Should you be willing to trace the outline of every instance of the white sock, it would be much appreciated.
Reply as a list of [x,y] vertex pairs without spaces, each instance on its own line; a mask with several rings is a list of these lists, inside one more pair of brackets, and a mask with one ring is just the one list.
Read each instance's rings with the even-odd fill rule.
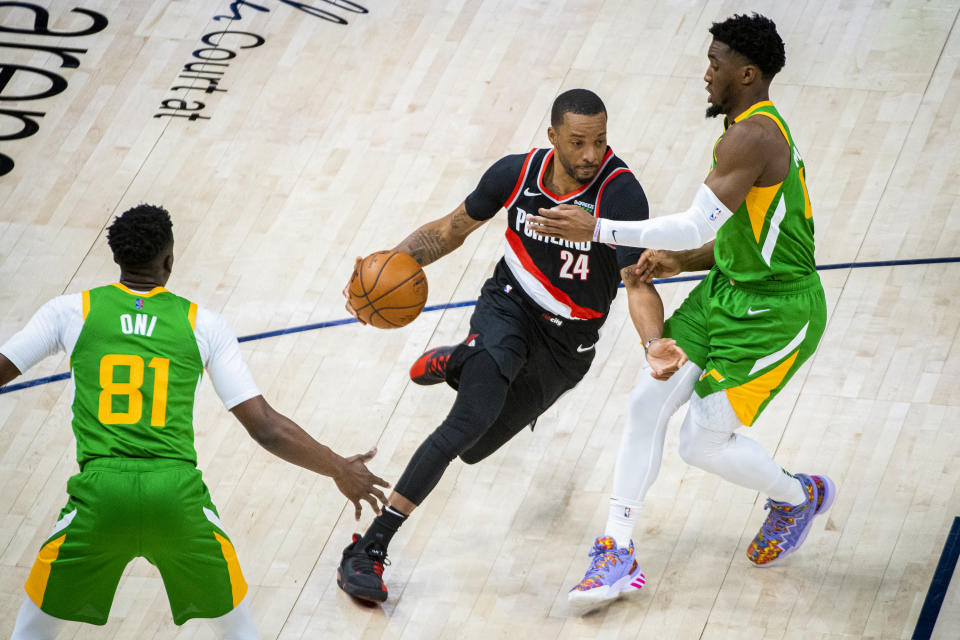
[[54,640],[65,624],[64,620],[54,617],[44,612],[28,597],[24,601],[18,613],[13,633],[10,640]]
[[224,640],[260,640],[251,615],[245,601],[242,601],[231,611],[223,616],[208,619],[218,637]]
[[790,505],[799,505],[806,502],[806,493],[800,480],[790,474],[785,470],[781,469],[782,472],[774,484],[765,491],[766,495],[777,502],[784,502]]
[[642,503],[629,501],[618,497],[611,496],[608,517],[605,529],[604,535],[613,538],[619,548],[626,548],[630,545],[633,531],[642,507]]

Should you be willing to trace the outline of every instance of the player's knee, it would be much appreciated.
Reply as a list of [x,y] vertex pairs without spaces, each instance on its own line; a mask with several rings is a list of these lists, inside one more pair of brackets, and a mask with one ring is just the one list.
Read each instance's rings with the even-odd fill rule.
[[662,400],[661,395],[656,387],[657,381],[647,376],[634,387],[630,394],[628,410],[628,419],[626,423],[626,429],[632,434],[638,434],[657,428],[658,414],[662,406]]
[[442,425],[428,436],[427,443],[443,457],[448,461],[452,460],[459,456],[464,450],[468,448],[470,443],[463,438],[461,433],[447,429]]
[[679,454],[686,463],[701,468],[709,468],[711,458],[721,453],[725,441],[729,439],[729,434],[721,433],[705,428],[700,422],[696,411],[691,407],[686,416],[679,433]]
[[482,451],[478,451],[474,447],[461,453],[459,457],[463,462],[469,465],[475,464],[486,458],[486,453]]
[[729,445],[739,422],[722,393],[702,398],[694,397],[679,433],[679,452],[682,459],[690,465],[710,470],[723,455],[725,450]]

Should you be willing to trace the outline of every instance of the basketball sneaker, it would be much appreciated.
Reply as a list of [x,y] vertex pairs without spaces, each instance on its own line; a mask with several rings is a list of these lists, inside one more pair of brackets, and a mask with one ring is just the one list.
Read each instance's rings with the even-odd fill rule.
[[770,567],[795,551],[802,545],[810,530],[814,517],[826,512],[833,503],[836,491],[834,483],[827,476],[819,475],[795,474],[803,486],[807,499],[797,506],[768,499],[765,506],[769,513],[763,525],[747,549],[747,557],[757,567]]
[[634,556],[634,546],[632,540],[628,547],[618,547],[613,537],[605,536],[596,539],[589,555],[593,560],[582,581],[569,591],[568,600],[572,603],[580,605],[598,605],[616,598],[621,593],[639,590],[645,585],[645,576],[639,568]]
[[433,348],[427,351],[417,359],[410,369],[410,380],[419,385],[434,385],[445,381],[445,374],[448,361],[457,345]]
[[384,566],[389,564],[385,547],[376,541],[361,547],[361,535],[354,533],[352,543],[344,549],[341,562],[337,572],[337,585],[348,594],[359,599],[376,602],[382,602],[386,600],[388,595],[387,587],[382,579]]

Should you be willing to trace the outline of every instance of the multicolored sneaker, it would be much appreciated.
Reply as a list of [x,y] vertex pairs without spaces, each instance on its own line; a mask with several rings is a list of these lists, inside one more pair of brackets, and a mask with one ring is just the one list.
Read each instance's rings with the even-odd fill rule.
[[445,381],[445,372],[448,361],[456,346],[436,347],[427,351],[418,358],[410,368],[410,380],[419,385],[431,385],[440,383]]
[[571,589],[567,599],[572,603],[578,604],[597,605],[615,599],[621,593],[639,590],[645,585],[645,576],[639,568],[634,556],[634,546],[631,540],[629,547],[619,549],[613,537],[605,536],[596,539],[589,555],[592,559],[591,565],[581,582]]
[[377,542],[372,542],[361,548],[361,535],[354,533],[351,544],[344,549],[342,559],[337,571],[337,585],[348,594],[359,599],[377,602],[382,602],[387,599],[388,591],[382,577],[384,566],[389,564],[385,547]]
[[833,503],[836,492],[835,485],[828,477],[821,475],[794,474],[802,484],[807,497],[803,504],[791,505],[768,499],[765,506],[769,511],[766,521],[747,549],[747,557],[757,567],[770,567],[798,549],[802,545],[810,530],[814,517],[827,511]]

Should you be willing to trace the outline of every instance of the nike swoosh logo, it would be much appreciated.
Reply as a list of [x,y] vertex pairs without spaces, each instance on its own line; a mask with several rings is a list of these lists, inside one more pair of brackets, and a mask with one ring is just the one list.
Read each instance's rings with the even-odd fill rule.
[[615,244],[617,240],[616,237],[616,232],[615,230],[611,230],[612,237],[614,241]]
[[578,345],[577,350],[577,352],[581,353],[589,351],[595,348],[595,344],[592,344],[584,348],[582,345]]
[[758,309],[755,310],[751,308],[748,308],[747,312],[750,316],[770,311],[770,308]]
[[533,192],[528,189],[528,188],[524,190],[524,196],[530,197],[534,197],[539,196],[542,194],[538,192]]

